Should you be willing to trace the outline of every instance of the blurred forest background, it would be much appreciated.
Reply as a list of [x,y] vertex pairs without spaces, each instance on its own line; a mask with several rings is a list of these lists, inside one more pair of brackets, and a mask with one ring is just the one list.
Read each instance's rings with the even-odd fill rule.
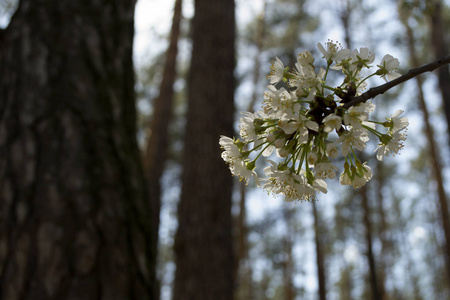
[[[411,123],[402,155],[379,162],[374,158],[375,141],[364,152],[375,176],[365,187],[357,190],[330,182],[328,194],[315,202],[287,203],[281,198],[273,198],[251,184],[246,186],[231,176],[220,156],[219,135],[236,135],[240,111],[259,111],[271,61],[277,56],[287,65],[293,66],[300,51],[310,50],[319,62],[316,44],[338,39],[345,48],[369,47],[376,55],[375,64],[387,53],[400,59],[400,74],[450,53],[450,2],[441,0],[339,0],[335,1],[315,0],[188,0],[163,1],[61,0],[0,0],[0,117],[0,299],[134,299],[217,300],[372,299],[450,299],[450,223],[448,203],[449,166],[450,78],[448,66],[409,81],[374,99],[378,120],[402,108]],[[172,20],[169,29],[150,22],[150,29],[136,32],[133,55],[133,29],[155,12]],[[368,86],[379,86],[384,81],[373,79]],[[144,39],[147,49],[135,46]]]

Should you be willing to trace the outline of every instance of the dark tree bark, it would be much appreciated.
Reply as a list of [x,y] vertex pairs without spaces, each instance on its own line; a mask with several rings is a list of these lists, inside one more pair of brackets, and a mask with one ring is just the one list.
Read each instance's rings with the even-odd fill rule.
[[195,15],[193,21],[193,46],[191,66],[188,85],[188,108],[183,161],[182,192],[178,210],[178,228],[175,239],[176,268],[174,294],[174,299],[205,299],[226,300],[233,299],[233,258],[231,228],[231,201],[232,177],[221,157],[221,150],[218,143],[220,135],[233,136],[234,52],[235,27],[234,0],[219,0],[215,1],[197,0],[195,4]]
[[320,222],[317,210],[315,201],[312,201],[312,204],[314,220],[315,243],[316,249],[316,260],[317,272],[318,284],[319,288],[318,291],[318,295],[320,300],[326,300],[326,285],[325,268],[324,255],[324,251],[321,238],[320,229]]
[[360,193],[363,209],[363,222],[365,229],[365,235],[366,243],[367,247],[366,252],[369,268],[369,276],[372,295],[372,300],[382,300],[382,293],[380,289],[380,285],[377,273],[375,259],[375,255],[373,251],[373,233],[372,226],[370,218],[371,212],[368,201],[367,190],[366,186],[361,188]]
[[[239,214],[237,218],[236,226],[238,230],[237,243],[237,247],[234,270],[234,277],[237,285],[236,287],[237,299],[241,299],[250,300],[254,298],[252,283],[253,283],[252,276],[253,271],[249,260],[248,233],[246,205],[247,199],[247,184],[243,180],[240,184]],[[261,54],[263,50],[263,46],[265,27],[265,13],[267,4],[267,0],[264,0],[262,11],[257,18],[257,27],[254,38],[257,52],[254,58],[253,77],[253,90],[251,98],[246,111],[254,112],[254,107],[259,95],[259,85],[261,69]]]
[[385,207],[385,200],[382,192],[385,185],[384,170],[383,161],[377,161],[375,178],[377,182],[377,188],[375,192],[375,197],[377,205],[377,212],[379,219],[378,230],[378,234],[381,245],[380,257],[378,265],[379,265],[379,281],[380,291],[382,299],[388,299],[388,295],[386,291],[385,284],[388,271],[389,271],[388,266],[392,266],[393,264],[391,257],[392,249],[389,248],[391,243],[388,230],[389,225],[386,219]]
[[[449,54],[447,45],[444,37],[447,31],[443,24],[442,15],[442,5],[443,5],[441,0],[434,0],[426,2],[430,11],[430,31],[432,40],[433,48],[436,59],[443,57]],[[443,106],[445,114],[447,121],[447,125],[450,129],[450,74],[449,66],[447,65],[437,70],[438,74],[438,83],[441,93],[443,102]],[[450,130],[447,130],[449,136],[448,141],[450,145]]]
[[22,0],[10,25],[4,33],[0,47],[0,299],[69,299],[154,299],[154,255],[151,251],[151,219],[144,176],[136,140],[134,90],[134,77],[132,57],[133,23],[135,0],[118,1]]
[[169,123],[172,116],[174,91],[173,87],[176,77],[176,62],[178,51],[178,42],[180,31],[180,24],[182,16],[182,0],[175,0],[174,11],[169,46],[166,53],[162,82],[161,81],[159,96],[155,101],[151,126],[151,132],[147,144],[147,148],[145,158],[145,168],[147,175],[150,202],[152,207],[152,236],[154,239],[152,240],[153,252],[157,253],[158,236],[160,220],[161,196],[161,187],[160,180],[163,173],[168,150]]
[[[442,169],[441,156],[436,142],[434,136],[434,131],[430,121],[429,111],[426,103],[423,88],[423,80],[421,76],[415,77],[417,89],[417,97],[422,114],[425,127],[424,129],[428,144],[429,150],[430,163],[433,176],[436,182],[436,189],[437,191],[440,219],[445,238],[445,246],[443,250],[445,257],[448,283],[450,280],[450,217],[448,208],[447,197],[445,190]],[[403,20],[403,24],[406,30],[410,60],[413,67],[420,65],[415,48],[415,40],[412,28],[408,24],[407,20]],[[440,69],[449,69],[445,67]]]
[[296,297],[296,293],[294,283],[295,268],[294,264],[293,249],[294,243],[293,239],[295,236],[293,221],[292,220],[295,213],[295,207],[291,207],[285,206],[283,209],[283,216],[286,227],[286,234],[283,240],[284,251],[283,251],[286,255],[285,259],[282,264],[283,279],[284,291],[284,300],[294,300]]

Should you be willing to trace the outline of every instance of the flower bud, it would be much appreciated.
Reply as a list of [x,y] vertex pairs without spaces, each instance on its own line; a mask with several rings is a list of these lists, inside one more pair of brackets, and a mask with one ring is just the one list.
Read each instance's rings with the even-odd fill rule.
[[277,169],[281,171],[284,171],[288,169],[288,165],[285,163],[282,163],[278,164],[278,165]]
[[285,148],[287,147],[283,147],[283,148],[278,149],[278,152],[279,156],[284,158],[288,156],[289,155],[289,151]]
[[241,151],[243,148],[246,144],[238,139],[234,141],[234,143]]
[[246,162],[246,168],[249,170],[254,170],[255,168],[255,161],[249,161],[251,162]]
[[317,163],[318,157],[318,156],[316,152],[310,152],[309,154],[308,152],[307,160],[309,165],[315,165],[316,161]]
[[281,139],[277,139],[274,143],[274,145],[276,148],[280,148],[284,147],[286,140],[285,138],[279,138]]
[[351,165],[350,170],[351,168],[352,177],[356,175],[357,174],[357,170],[355,166],[353,165]]
[[349,172],[350,171],[350,167],[348,163],[349,162],[345,162],[344,164],[344,168],[345,172]]
[[391,140],[392,138],[393,137],[387,134],[383,134],[383,135],[380,136],[382,137],[379,137],[380,142],[384,145],[387,145]]
[[272,143],[273,142],[277,139],[277,135],[273,132],[271,133],[268,135],[267,134],[267,138],[266,138],[268,142]]

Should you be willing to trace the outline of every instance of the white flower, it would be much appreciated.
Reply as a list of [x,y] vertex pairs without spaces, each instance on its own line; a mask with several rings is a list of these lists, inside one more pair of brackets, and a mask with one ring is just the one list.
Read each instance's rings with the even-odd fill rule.
[[333,179],[336,177],[336,173],[334,172],[338,170],[336,166],[329,162],[322,162],[315,165],[314,170],[315,178],[320,179],[327,179],[325,178]]
[[356,68],[369,67],[369,64],[373,63],[375,59],[375,54],[372,54],[368,48],[363,47],[361,47],[359,53],[357,49],[353,50],[351,54],[351,62]]
[[239,124],[241,138],[242,137],[246,142],[256,141],[258,138],[256,133],[255,132],[254,121],[256,114],[255,114],[248,112],[242,112],[240,113],[244,116],[240,119],[240,126]]
[[310,152],[309,152],[307,156],[307,160],[308,164],[312,166],[315,165],[318,159],[318,154],[316,152],[312,151]]
[[401,110],[397,110],[394,114],[392,114],[390,119],[387,120],[390,121],[391,125],[391,131],[395,132],[400,131],[406,128],[409,124],[409,123],[408,119],[404,117],[400,118],[398,117],[405,111]]
[[288,156],[289,155],[289,151],[284,147],[282,148],[277,149],[277,155],[280,157],[284,157],[284,158]]
[[356,106],[355,107],[361,111],[367,113],[373,112],[376,106],[372,102],[368,101],[368,102],[361,103]]
[[253,177],[258,187],[260,184],[259,179],[257,173],[253,170],[249,168],[248,162],[247,162],[243,160],[236,160],[231,164],[230,165],[230,169],[233,175],[238,176],[240,180],[242,180],[246,182],[247,185],[250,178],[251,177]]
[[285,110],[292,107],[294,100],[297,98],[283,88],[278,90],[272,85],[267,86],[268,90],[264,92],[264,98],[263,105],[264,113],[269,114],[275,114],[275,117],[279,117],[283,114]]
[[221,155],[223,159],[229,166],[229,168],[232,174],[239,177],[240,180],[244,180],[248,184],[249,177],[253,177],[257,185],[259,186],[259,180],[258,176],[254,170],[254,162],[253,165],[248,162],[248,160],[245,160],[234,140],[230,138],[225,136],[221,136],[219,143],[224,150]]
[[308,51],[304,51],[300,53],[299,53],[297,57],[297,62],[302,66],[308,66],[313,64],[314,60],[314,58],[312,54]]
[[344,171],[340,176],[340,184],[343,185],[350,185],[351,183],[351,179],[348,173],[349,172]]
[[268,134],[266,138],[267,141],[271,143],[273,143],[277,138],[277,134],[274,132],[272,132]]
[[389,131],[387,134],[380,136],[380,143],[375,150],[377,153],[377,159],[382,161],[384,156],[388,156],[391,154],[395,155],[404,147],[403,143],[406,139],[406,134],[401,131],[408,129],[407,128],[409,122],[407,118],[402,118],[398,117],[404,112],[402,110],[397,110],[393,115],[392,113],[391,118],[386,118],[388,121],[386,126],[389,127]]
[[270,145],[266,147],[264,151],[263,149],[262,155],[265,157],[266,157],[270,156],[273,152],[275,148],[273,145]]
[[366,102],[365,103],[358,104],[360,105],[350,107],[346,112],[344,116],[344,121],[345,125],[349,125],[356,129],[357,128],[362,128],[362,123],[366,121],[368,119],[369,113],[373,111],[375,107],[374,103]]
[[351,172],[350,169],[343,170],[345,171],[340,175],[340,183],[343,185],[352,185],[355,189],[364,186],[372,177],[372,172],[370,167],[366,165],[366,161],[364,164],[360,165],[361,166],[357,169],[353,167],[351,168],[355,171]]
[[384,135],[383,141],[379,144],[375,150],[376,153],[377,151],[377,160],[382,161],[384,156],[389,156],[392,152],[394,155],[397,154],[404,147],[403,143],[406,139],[406,137],[402,132],[398,131],[391,133],[391,135]]
[[337,144],[335,143],[328,143],[326,148],[326,152],[328,156],[328,157],[332,158],[336,158],[337,157],[339,153],[338,151]]
[[[219,143],[224,150],[225,150],[222,154],[222,158],[226,161],[230,159],[239,158],[243,157],[239,149],[236,145],[234,140],[230,138],[225,136],[221,136],[219,142]],[[226,159],[224,157],[225,155]]]
[[326,72],[323,68],[320,68],[318,73],[316,74],[312,66],[307,66],[303,67],[297,63],[296,66],[299,71],[296,73],[292,73],[293,77],[289,81],[289,85],[297,88],[297,95],[301,91],[307,90],[310,95],[314,96],[317,91],[321,86]]
[[350,151],[350,147],[356,148],[357,150],[362,151],[366,147],[366,143],[369,139],[368,134],[365,130],[359,129],[350,129],[352,130],[346,132],[341,135],[337,141],[337,143],[342,143],[341,150],[343,156],[347,156],[348,152]]
[[398,70],[399,66],[399,60],[388,54],[383,57],[381,62],[379,66],[378,64],[379,69],[376,74],[382,75],[381,77],[386,81],[390,81],[395,79],[401,76],[400,74],[395,71]]
[[277,164],[270,160],[271,166],[265,168],[264,171],[268,177],[262,188],[273,194],[281,194],[285,196],[285,200],[289,202],[297,200],[311,200],[316,192],[319,191],[325,193],[327,192],[327,185],[323,180],[317,179],[312,182],[312,185],[308,183],[303,170],[299,175],[288,170],[279,170]]
[[284,147],[285,143],[286,143],[286,139],[284,137],[282,138],[277,139],[274,143],[274,145],[276,148],[280,148]]
[[327,133],[331,132],[334,128],[337,132],[341,127],[342,123],[342,118],[334,114],[331,114],[329,115],[323,119],[323,123],[325,124],[324,131]]
[[325,181],[321,179],[315,179],[312,184],[312,187],[317,191],[319,191],[325,194],[327,193],[327,185]]
[[353,173],[354,177],[350,184],[356,189],[357,188],[364,186],[372,177],[372,172],[370,167],[366,165],[366,161],[354,175]]
[[297,131],[303,136],[308,135],[308,129],[310,129],[317,132],[319,128],[319,125],[314,121],[309,120],[305,116],[301,115],[295,115],[294,114],[293,119],[289,118],[286,114],[279,120],[278,125],[281,129],[282,128],[286,135],[289,135]]
[[267,78],[268,79],[270,80],[270,84],[274,85],[283,80],[284,74],[284,70],[285,68],[283,64],[279,58],[277,56],[273,62],[272,60],[272,64],[270,68],[271,70],[271,72]]
[[340,62],[341,61],[346,59],[349,58],[349,57],[351,53],[349,49],[343,49],[341,45],[332,41],[328,41],[330,42],[325,43],[326,49],[323,47],[321,43],[318,43],[317,46],[320,52],[324,55],[323,57],[328,61]]

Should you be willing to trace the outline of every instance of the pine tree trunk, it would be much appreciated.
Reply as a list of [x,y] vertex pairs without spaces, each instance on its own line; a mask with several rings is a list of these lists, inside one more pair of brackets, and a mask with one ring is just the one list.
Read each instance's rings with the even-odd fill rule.
[[[429,121],[429,114],[422,87],[423,83],[421,75],[414,78],[416,80],[419,106],[423,114],[423,121],[425,125],[425,133],[428,143],[430,155],[429,154],[433,176],[436,182],[437,194],[438,198],[441,221],[445,237],[445,246],[444,253],[446,262],[447,278],[450,282],[450,218],[448,209],[447,198],[444,186],[444,182],[442,172],[442,167],[440,155],[434,138],[434,134],[432,126]],[[416,52],[414,47],[415,43],[413,32],[411,27],[404,21],[405,30],[406,28],[408,42],[410,59],[413,67],[417,67],[419,64]]]
[[[243,180],[240,184],[239,214],[237,218],[238,237],[237,238],[237,254],[235,261],[234,277],[237,285],[236,287],[237,299],[252,300],[254,297],[252,283],[253,283],[252,276],[253,272],[251,264],[249,260],[248,232],[246,206],[247,198],[247,184]],[[257,18],[257,29],[255,35],[255,40],[257,51],[254,58],[253,77],[253,90],[251,98],[246,111],[253,112],[255,104],[258,99],[259,83],[261,64],[261,55],[263,48],[265,22],[266,0],[264,0],[262,11]]]
[[368,202],[367,191],[366,186],[361,188],[360,193],[362,201],[363,211],[363,222],[365,229],[365,234],[367,249],[366,248],[367,253],[366,253],[368,261],[369,269],[370,287],[371,285],[372,296],[373,300],[382,300],[382,292],[381,294],[379,283],[376,269],[375,256],[373,252],[373,236],[372,227],[370,219],[370,208]]
[[176,63],[178,51],[178,42],[180,31],[180,24],[182,16],[182,0],[175,0],[174,11],[169,46],[166,53],[162,82],[161,81],[159,97],[155,101],[151,126],[151,132],[147,144],[147,148],[145,158],[145,170],[147,174],[149,197],[152,208],[152,232],[153,241],[152,239],[153,252],[157,253],[158,236],[160,220],[161,196],[161,186],[160,181],[163,173],[168,150],[169,123],[172,116],[174,91],[173,87],[176,77]]
[[294,265],[293,248],[294,244],[293,237],[296,235],[293,229],[294,225],[292,223],[293,215],[295,212],[295,208],[284,206],[283,211],[284,221],[287,228],[283,243],[284,249],[283,251],[286,255],[285,260],[283,263],[283,270],[284,292],[284,300],[294,300],[296,297],[294,282]]
[[[436,59],[443,57],[449,53],[447,45],[445,43],[445,38],[446,30],[443,23],[442,16],[442,0],[433,0],[431,1],[427,1],[427,4],[430,11],[430,31],[432,40],[433,48],[435,55]],[[447,121],[448,128],[450,128],[450,75],[449,66],[445,66],[437,69],[438,77],[438,82],[442,97],[444,110]],[[449,136],[448,141],[450,145],[450,130],[447,130]]]
[[132,61],[133,22],[135,1],[20,0],[20,5],[9,27],[3,32],[0,47],[0,299],[16,300],[41,299],[89,300],[94,299],[154,299],[154,255],[151,251],[151,219],[144,177],[136,137],[134,90],[134,75]]
[[319,288],[318,291],[318,295],[320,300],[326,300],[326,287],[325,270],[324,259],[323,246],[321,240],[320,233],[319,218],[317,210],[315,201],[312,201],[313,212],[314,220],[315,242],[316,250],[316,262],[317,268],[318,284]]
[[375,198],[377,203],[377,209],[379,220],[379,226],[378,234],[381,245],[380,257],[379,262],[379,286],[382,299],[387,299],[388,297],[385,287],[387,267],[392,265],[393,263],[390,258],[389,250],[388,229],[388,224],[386,220],[385,214],[385,210],[384,206],[385,200],[382,192],[385,182],[383,172],[383,162],[378,161],[376,167],[376,174],[375,176],[378,186],[375,192],[376,194]]
[[174,299],[192,300],[205,299],[226,300],[233,299],[233,258],[231,228],[231,201],[232,177],[221,157],[221,150],[218,143],[220,135],[233,136],[234,53],[235,25],[234,0],[195,0],[195,15],[193,21],[193,46],[191,66],[188,84],[188,109],[185,136],[181,198],[178,209],[178,227],[175,239],[176,268],[174,292]]

